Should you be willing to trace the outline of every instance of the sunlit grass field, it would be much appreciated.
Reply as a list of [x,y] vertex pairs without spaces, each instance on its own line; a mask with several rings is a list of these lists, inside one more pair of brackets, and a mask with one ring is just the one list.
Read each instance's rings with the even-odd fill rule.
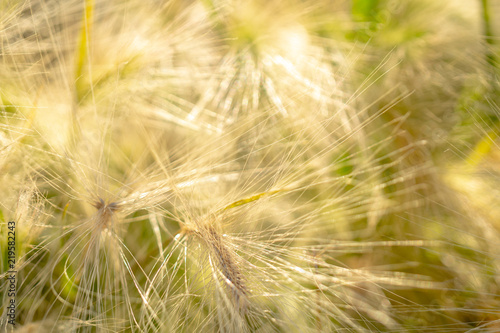
[[[0,0],[0,330],[8,332],[500,332],[500,2],[496,0],[169,0]],[[8,235],[11,230],[15,221],[15,251]],[[15,302],[15,320],[7,305]]]

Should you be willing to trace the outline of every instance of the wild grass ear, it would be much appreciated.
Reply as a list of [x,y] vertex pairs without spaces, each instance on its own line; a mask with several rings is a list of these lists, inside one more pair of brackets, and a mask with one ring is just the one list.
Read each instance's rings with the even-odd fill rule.
[[[498,82],[495,58],[495,11],[484,1],[352,1],[173,0],[166,2],[134,0],[16,0],[0,2],[0,230],[5,231],[10,220],[16,221],[16,331],[111,332],[374,332],[462,332],[494,330],[498,322],[500,268],[498,210],[499,167],[498,158]],[[1,234],[0,279],[7,277],[9,251],[3,251],[9,240]],[[13,298],[2,285],[0,298],[5,305]],[[0,329],[14,329],[3,314]]]

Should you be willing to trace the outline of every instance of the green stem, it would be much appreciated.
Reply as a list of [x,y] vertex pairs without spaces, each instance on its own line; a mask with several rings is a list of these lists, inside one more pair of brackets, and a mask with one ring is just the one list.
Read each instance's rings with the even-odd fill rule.
[[491,50],[494,45],[494,38],[492,29],[491,24],[490,10],[489,9],[488,0],[481,0],[482,9],[483,23],[483,27],[485,39],[488,49],[485,54],[487,62],[492,66],[496,68],[496,61],[495,56],[492,50]]
[[90,37],[92,25],[94,4],[94,0],[85,0],[85,6],[83,16],[82,28],[81,28],[79,44],[77,50],[75,68],[75,89],[76,99],[77,103],[80,102],[84,95],[86,90],[85,88],[86,86],[84,80],[85,70],[87,66],[90,54],[89,50],[90,48]]

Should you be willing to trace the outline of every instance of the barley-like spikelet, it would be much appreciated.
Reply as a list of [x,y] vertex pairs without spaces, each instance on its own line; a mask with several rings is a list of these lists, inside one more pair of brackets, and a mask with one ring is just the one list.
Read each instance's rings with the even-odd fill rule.
[[184,232],[191,233],[200,238],[211,252],[216,261],[221,272],[221,279],[227,287],[228,291],[233,295],[236,308],[243,310],[246,308],[247,296],[248,293],[245,286],[244,279],[235,261],[234,256],[226,246],[218,233],[213,226],[201,226],[201,228],[195,231],[181,231]]

